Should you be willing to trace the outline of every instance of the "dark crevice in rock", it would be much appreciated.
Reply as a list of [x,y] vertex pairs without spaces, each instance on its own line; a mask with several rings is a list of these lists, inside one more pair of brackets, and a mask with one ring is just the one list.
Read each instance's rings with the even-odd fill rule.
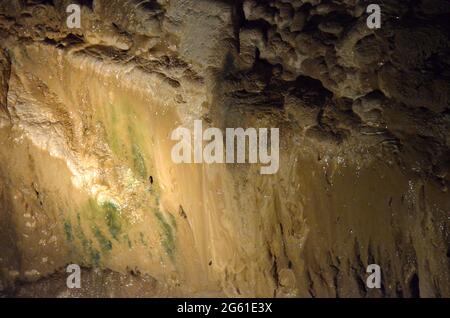
[[415,272],[411,278],[409,284],[409,288],[411,292],[411,297],[415,298],[419,298],[420,296],[419,277]]

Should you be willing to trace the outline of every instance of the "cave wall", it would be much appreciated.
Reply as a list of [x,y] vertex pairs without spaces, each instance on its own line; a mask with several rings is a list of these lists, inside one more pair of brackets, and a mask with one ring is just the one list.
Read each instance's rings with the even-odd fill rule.
[[[365,1],[147,1],[94,1],[82,1],[82,28],[70,30],[65,23],[67,1],[9,1],[0,3],[1,64],[0,83],[1,182],[0,187],[0,289],[14,292],[20,283],[42,281],[72,263],[127,274],[151,276],[157,295],[315,297],[449,297],[449,153],[449,30],[446,23],[450,8],[447,1],[382,1],[383,26],[375,31],[366,27]],[[179,125],[192,126],[193,119],[201,119],[212,127],[280,127],[280,169],[276,175],[259,175],[259,165],[175,165],[170,159],[170,132]],[[365,286],[367,264],[378,263],[383,270],[382,289],[371,290]]]

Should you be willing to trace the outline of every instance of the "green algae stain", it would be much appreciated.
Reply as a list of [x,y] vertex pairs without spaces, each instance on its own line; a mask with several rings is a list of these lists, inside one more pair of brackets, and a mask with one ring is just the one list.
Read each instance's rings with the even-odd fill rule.
[[64,223],[64,231],[66,236],[66,240],[69,242],[72,242],[74,238],[73,233],[72,226],[69,220],[65,220]]
[[[109,116],[109,120],[103,123],[105,126],[106,140],[112,151],[115,155],[119,157],[123,155],[122,153],[123,147],[120,147],[122,141],[119,139],[118,124],[118,116],[116,108],[113,104],[109,103],[105,107]],[[103,119],[108,117],[102,117]]]
[[160,211],[155,211],[154,213],[161,227],[162,231],[162,244],[165,251],[168,255],[169,257],[173,259],[174,254],[175,250],[175,239],[172,227],[171,226],[166,220]]
[[94,224],[95,225],[100,224],[100,222],[105,222],[109,233],[114,240],[119,241],[121,234],[123,230],[124,221],[121,217],[120,208],[117,204],[111,201],[107,201],[99,205],[94,199],[89,199],[88,203],[85,209],[85,213]]
[[97,240],[100,245],[102,251],[104,252],[108,252],[112,250],[112,242],[104,236],[104,235],[98,227],[94,225],[92,228],[92,230]]
[[104,110],[97,119],[104,125],[105,131],[105,139],[115,157],[131,168],[136,177],[147,178],[148,174],[148,154],[146,150],[147,140],[149,134],[149,130],[145,114],[143,117],[142,112],[137,113],[139,107],[131,104],[126,100],[121,100],[116,103],[109,103],[105,104]]
[[134,144],[132,148],[133,159],[134,163],[134,168],[138,175],[143,178],[145,179],[147,176],[147,171],[144,158],[142,154],[138,145]]
[[113,104],[109,103],[107,104],[111,120],[111,123],[114,125],[116,125],[118,121],[117,114],[116,110]]
[[129,118],[128,133],[129,139],[132,145],[131,148],[131,155],[132,157],[134,170],[137,175],[144,179],[148,178],[147,177],[147,170],[145,156],[142,150],[144,148],[141,146],[145,144],[145,139],[140,132],[145,131],[144,126],[138,122],[133,121]]
[[78,212],[77,217],[77,219],[78,223],[75,232],[76,236],[81,243],[82,246],[85,253],[88,252],[91,246],[91,242],[86,238],[82,229],[81,224],[80,214]]
[[81,224],[81,220],[80,213],[77,213],[77,225],[75,228],[75,233],[76,237],[81,243],[81,245],[83,249],[84,255],[84,259],[86,259],[86,255],[90,258],[89,260],[91,264],[95,266],[99,266],[100,264],[101,256],[100,252],[95,249],[92,245],[92,241],[87,239],[82,229]]
[[100,265],[100,261],[101,257],[100,252],[93,248],[91,248],[90,251],[90,255],[92,264],[98,267]]
[[102,207],[105,213],[105,218],[109,231],[111,235],[115,240],[119,241],[118,237],[122,229],[120,215],[118,206],[111,202],[107,202],[102,205]]
[[175,230],[177,229],[177,225],[175,217],[170,213],[169,214],[170,219],[171,223],[171,224]]
[[98,217],[103,215],[102,210],[102,209],[97,203],[94,199],[90,198],[83,212],[84,212],[84,215],[90,220],[92,220],[98,218]]
[[145,246],[147,246],[147,244],[144,238],[144,234],[142,232],[138,233],[140,234],[140,239],[141,243]]
[[130,249],[132,249],[132,243],[128,235],[129,234],[125,234],[123,237],[123,239],[126,243],[127,242],[129,250]]
[[76,236],[80,241],[81,242],[83,247],[85,247],[87,244],[87,240],[82,230],[81,225],[81,220],[80,213],[77,213],[77,226],[75,232]]
[[119,156],[121,155],[121,151],[120,142],[117,135],[117,133],[113,128],[112,132],[108,136],[108,143],[113,153]]

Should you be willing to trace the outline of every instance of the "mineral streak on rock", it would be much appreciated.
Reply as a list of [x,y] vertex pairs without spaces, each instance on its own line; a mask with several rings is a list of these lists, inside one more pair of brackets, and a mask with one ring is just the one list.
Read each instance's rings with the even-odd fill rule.
[[[444,0],[382,1],[382,28],[373,30],[366,26],[368,1],[286,0],[99,0],[9,1],[0,2],[0,296],[175,296],[346,297],[450,297],[449,223],[450,213],[450,57],[449,2]],[[171,132],[180,125],[191,127],[197,118],[213,127],[280,127],[280,169],[276,175],[259,175],[259,165],[174,164],[169,156],[172,148]],[[65,266],[74,262],[84,267],[86,287],[69,293],[65,288]],[[368,264],[379,264],[383,272],[381,289],[368,289],[366,282]],[[81,28],[68,28],[66,8],[71,3],[81,4]]]

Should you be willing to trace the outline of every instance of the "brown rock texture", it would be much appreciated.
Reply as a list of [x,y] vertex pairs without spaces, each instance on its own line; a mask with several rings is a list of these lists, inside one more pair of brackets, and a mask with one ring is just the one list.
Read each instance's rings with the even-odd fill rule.
[[[111,297],[200,296],[255,297],[450,297],[450,199],[448,187],[450,180],[450,2],[443,0],[380,1],[382,26],[371,30],[366,24],[369,1],[347,0],[146,0],[12,0],[0,2],[0,296]],[[173,164],[171,157],[171,131],[181,125],[192,127],[195,118],[212,127],[280,127],[280,169],[275,175],[260,175],[258,164]],[[73,262],[82,265],[86,287],[76,292],[65,289],[65,267]],[[367,265],[379,264],[383,272],[381,289],[367,288]],[[81,9],[81,28],[68,28],[66,7],[77,2]]]

